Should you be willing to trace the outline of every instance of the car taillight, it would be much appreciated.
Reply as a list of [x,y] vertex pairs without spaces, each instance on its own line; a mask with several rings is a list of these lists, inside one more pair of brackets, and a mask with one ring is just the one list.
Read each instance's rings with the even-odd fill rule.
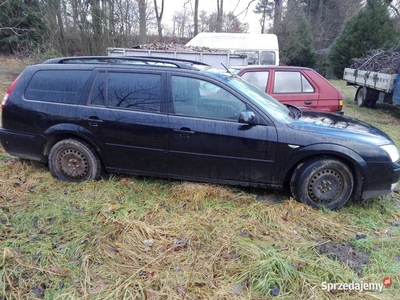
[[2,109],[3,111],[4,107],[9,95],[7,94],[9,93],[6,93],[3,98],[2,103]]
[[5,105],[17,82],[20,76],[18,76],[11,85],[4,96],[3,100],[2,101],[2,110],[4,110]]

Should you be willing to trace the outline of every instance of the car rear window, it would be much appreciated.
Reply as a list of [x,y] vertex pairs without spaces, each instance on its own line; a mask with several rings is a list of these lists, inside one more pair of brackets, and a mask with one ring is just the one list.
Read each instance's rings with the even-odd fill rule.
[[84,86],[92,71],[82,70],[42,70],[35,73],[29,83],[25,91],[25,98],[29,100],[37,100],[47,102],[53,102],[69,104],[77,104],[80,98]]

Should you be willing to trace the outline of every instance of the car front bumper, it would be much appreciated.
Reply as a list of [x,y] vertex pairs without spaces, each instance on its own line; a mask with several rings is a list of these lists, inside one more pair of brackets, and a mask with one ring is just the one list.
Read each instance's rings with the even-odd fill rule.
[[[385,171],[381,170],[380,172],[377,170],[374,172],[376,176],[374,176],[375,180],[371,180],[368,188],[363,191],[361,198],[362,200],[382,196],[387,195],[395,191],[397,186],[400,181],[400,160],[396,163],[390,164],[390,167],[386,168],[385,167]],[[391,174],[391,180],[382,181],[377,179],[377,177],[382,178],[390,178],[389,171]]]

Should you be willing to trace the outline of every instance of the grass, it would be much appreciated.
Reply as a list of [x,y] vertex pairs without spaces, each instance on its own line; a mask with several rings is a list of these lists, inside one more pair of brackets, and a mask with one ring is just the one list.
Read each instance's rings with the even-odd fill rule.
[[[34,162],[17,159],[0,150],[0,299],[167,299],[286,299],[396,299],[400,285],[400,211],[399,192],[360,203],[350,203],[338,211],[315,210],[296,202],[284,194],[269,190],[247,189],[225,186],[161,180],[130,176],[112,175],[100,181],[75,184],[61,182],[52,178],[46,167]],[[333,81],[345,94],[345,114],[371,123],[387,132],[400,147],[400,114],[392,107],[380,105],[374,110],[359,108],[352,101],[355,90],[339,81]],[[390,276],[394,283],[380,291],[325,291],[322,283],[381,283],[385,276]],[[352,250],[340,254],[350,261],[341,260],[338,256],[320,251],[326,245],[350,245]],[[356,270],[348,263],[364,254],[368,256],[368,262]],[[0,93],[4,93],[13,78],[8,74],[2,81]],[[0,60],[2,70],[6,70],[6,60]]]

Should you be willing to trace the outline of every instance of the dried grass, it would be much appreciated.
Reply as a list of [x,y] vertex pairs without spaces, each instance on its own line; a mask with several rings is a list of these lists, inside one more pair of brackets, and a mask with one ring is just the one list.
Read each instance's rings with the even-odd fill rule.
[[[400,215],[397,192],[388,198],[376,199],[368,205],[351,204],[339,211],[331,212],[312,209],[276,192],[242,189],[216,185],[182,182],[173,182],[133,177],[111,176],[101,181],[72,184],[60,182],[51,177],[46,167],[39,164],[12,158],[0,150],[0,299],[145,299],[149,300],[196,299],[271,299],[274,292],[282,299],[393,299],[398,296],[400,265],[398,255],[400,248],[398,243]],[[368,237],[357,244],[371,253],[371,264],[359,275],[344,264],[319,253],[319,246],[330,241],[348,243],[361,233]],[[394,281],[393,286],[381,292],[326,292],[321,289],[321,282],[349,282],[353,281],[381,282],[383,276],[391,276]],[[396,114],[376,117],[376,111],[364,111],[354,106],[347,95],[346,114],[364,115],[383,129],[387,127],[396,142],[400,141]],[[258,201],[262,198],[279,198],[279,201]]]

